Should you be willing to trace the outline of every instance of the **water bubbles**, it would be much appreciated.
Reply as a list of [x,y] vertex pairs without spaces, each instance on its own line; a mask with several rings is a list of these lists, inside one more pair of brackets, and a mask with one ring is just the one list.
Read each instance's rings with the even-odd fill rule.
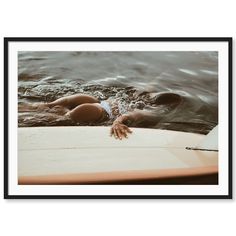
[[133,102],[132,100],[128,107],[128,110],[134,110],[136,108],[134,100]]
[[106,99],[106,95],[105,97],[103,93],[99,91],[95,91],[94,94],[94,96],[100,100],[105,100]]
[[120,90],[122,91],[117,92],[115,97],[123,100],[127,99],[129,96],[130,95],[126,94],[124,90]]

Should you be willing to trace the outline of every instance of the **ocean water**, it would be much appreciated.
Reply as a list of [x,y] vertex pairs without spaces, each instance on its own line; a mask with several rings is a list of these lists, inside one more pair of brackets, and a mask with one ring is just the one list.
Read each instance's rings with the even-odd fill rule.
[[[206,51],[176,52],[67,52],[33,52],[18,52],[18,103],[22,104],[44,102],[49,102],[61,97],[79,93],[92,95],[96,97],[101,101],[103,100],[112,99],[118,103],[124,111],[131,111],[137,109],[149,112],[156,117],[156,121],[149,128],[166,129],[207,134],[218,122],[218,53]],[[19,111],[18,118],[18,127],[47,126],[81,125],[68,122],[49,112]],[[103,125],[108,126],[112,124],[112,120],[101,123],[88,125]],[[140,123],[138,126],[143,127],[147,127]]]

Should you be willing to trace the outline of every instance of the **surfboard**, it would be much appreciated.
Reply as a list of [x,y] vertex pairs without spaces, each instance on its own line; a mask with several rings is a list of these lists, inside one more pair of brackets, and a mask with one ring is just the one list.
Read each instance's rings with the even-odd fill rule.
[[30,127],[18,129],[18,183],[23,185],[28,184],[133,184],[147,183],[164,184],[217,184],[218,164],[218,152],[214,151],[198,150],[191,150],[187,147],[194,147],[205,139],[206,135],[182,132],[154,129],[132,128],[133,133],[127,139],[119,140],[109,136],[110,127],[81,126],[77,127]]

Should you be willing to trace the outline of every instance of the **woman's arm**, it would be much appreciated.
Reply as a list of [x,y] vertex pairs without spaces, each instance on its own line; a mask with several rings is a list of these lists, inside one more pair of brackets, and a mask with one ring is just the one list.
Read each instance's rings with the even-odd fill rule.
[[155,113],[147,111],[139,110],[138,110],[119,116],[113,123],[111,129],[111,137],[113,134],[115,138],[123,139],[128,137],[128,133],[132,133],[132,132],[128,126],[129,125],[131,124],[132,126],[141,127],[149,127],[154,125],[157,124],[160,119]]
[[111,129],[111,137],[113,134],[116,139],[118,138],[120,139],[129,137],[127,135],[127,134],[132,132],[127,125],[123,124],[125,123],[134,121],[133,120],[133,118],[132,114],[124,114],[126,115],[119,116],[113,123]]

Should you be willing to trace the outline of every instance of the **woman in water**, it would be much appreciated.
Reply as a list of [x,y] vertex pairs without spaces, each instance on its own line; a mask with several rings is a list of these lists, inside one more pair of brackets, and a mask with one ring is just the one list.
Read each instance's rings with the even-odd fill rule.
[[[89,95],[79,94],[69,96],[60,98],[52,102],[46,103],[42,103],[30,105],[19,106],[19,111],[24,111],[28,109],[38,111],[48,110],[50,113],[54,113],[58,114],[64,118],[62,119],[67,119],[71,120],[75,123],[85,124],[92,123],[100,123],[109,120],[114,120],[112,125],[110,134],[116,138],[120,139],[127,138],[129,133],[133,133],[127,125],[132,125],[137,126],[141,124],[147,126],[153,125],[157,123],[157,116],[150,112],[145,111],[136,109],[136,110],[122,114],[118,106],[113,106],[112,101],[108,100],[100,102],[97,98]],[[168,103],[177,104],[179,100],[179,95],[172,94],[171,102],[168,102],[169,97],[164,95],[164,100],[162,95],[157,102],[157,106],[158,105],[163,105],[158,103],[166,103],[166,99]]]

